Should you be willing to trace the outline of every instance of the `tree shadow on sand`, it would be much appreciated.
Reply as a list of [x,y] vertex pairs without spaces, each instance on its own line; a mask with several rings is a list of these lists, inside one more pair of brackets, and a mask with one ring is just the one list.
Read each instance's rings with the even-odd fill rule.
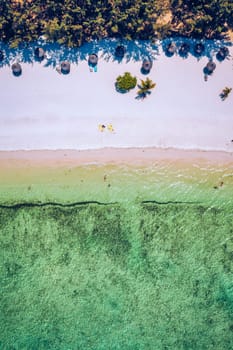
[[143,101],[147,96],[151,95],[151,90],[150,92],[149,90],[138,94],[137,95],[135,98],[135,99]]
[[31,63],[35,62],[35,49],[40,47],[46,52],[46,60],[45,67],[56,67],[60,62],[65,60],[71,63],[77,63],[80,61],[87,61],[87,58],[90,53],[100,54],[100,57],[106,61],[115,61],[120,63],[122,60],[115,56],[115,52],[116,48],[120,43],[125,49],[124,59],[128,62],[133,61],[139,61],[149,57],[154,60],[157,54],[158,56],[158,45],[153,44],[149,41],[132,41],[109,39],[108,40],[94,41],[85,44],[79,48],[68,48],[55,43],[49,43],[42,40],[33,43],[22,45],[17,48],[11,48],[7,45],[1,44],[0,47],[4,54],[4,59],[0,62],[1,66],[10,65],[14,61],[19,61],[23,63]]
[[[201,55],[197,55],[194,48],[197,43],[197,40],[184,38],[169,38],[152,45],[151,41],[132,41],[112,39],[108,39],[86,43],[79,48],[68,48],[55,43],[50,43],[40,39],[36,42],[31,43],[27,43],[16,48],[11,48],[7,45],[0,43],[0,50],[3,54],[3,58],[0,62],[0,67],[9,66],[16,62],[32,64],[37,61],[35,58],[35,49],[41,47],[45,52],[45,59],[40,62],[44,67],[50,67],[55,69],[63,61],[67,61],[72,64],[77,64],[82,61],[88,61],[88,55],[91,53],[97,54],[99,58],[100,58],[107,62],[111,61],[121,64],[121,62],[136,62],[150,59],[149,60],[153,61],[157,59],[160,54],[160,46],[164,54],[169,43],[170,42],[174,43],[176,49],[171,56],[178,55],[184,59],[188,58],[189,54],[195,56],[198,60],[202,57],[206,56],[210,59],[219,52],[220,48],[224,46],[228,47],[232,46],[233,43],[221,41],[207,40],[203,41],[204,49]],[[119,44],[125,48],[124,58],[120,59],[115,55],[116,49]],[[185,43],[186,49],[182,51],[181,48]]]
[[[161,42],[162,49],[164,53],[167,57],[172,57],[175,55],[179,55],[181,58],[186,59],[191,55],[195,57],[198,61],[199,60],[204,57],[211,59],[219,52],[220,48],[224,47],[228,48],[232,46],[231,42],[220,41],[214,40],[201,40],[179,37],[172,38],[167,38]],[[170,44],[174,44],[174,49]],[[169,46],[171,49],[170,51],[168,50]]]

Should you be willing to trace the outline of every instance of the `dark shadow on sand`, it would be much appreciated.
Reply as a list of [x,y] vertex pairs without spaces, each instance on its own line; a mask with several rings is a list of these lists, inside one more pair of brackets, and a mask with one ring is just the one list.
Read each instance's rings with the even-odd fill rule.
[[[221,41],[217,40],[202,40],[191,39],[183,37],[175,37],[173,38],[167,38],[161,42],[162,49],[164,53],[167,57],[172,57],[175,55],[179,55],[183,59],[187,59],[189,55],[193,56],[198,60],[204,57],[211,59],[217,54],[222,47],[226,47],[228,50],[228,56],[229,54],[229,49],[233,44],[230,42],[222,40]],[[167,49],[172,42],[176,48],[169,52]]]
[[[68,48],[55,43],[49,43],[41,39],[33,43],[21,45],[17,48],[11,48],[7,45],[0,43],[0,50],[1,56],[0,63],[0,67],[9,66],[15,62],[33,64],[33,63],[40,64],[46,67],[56,68],[64,61],[75,64],[77,64],[81,61],[86,61],[88,65],[88,57],[90,53],[97,54],[99,58],[106,61],[117,62],[121,64],[122,60],[129,62],[136,62],[146,60],[154,61],[160,56],[159,48],[162,47],[162,51],[169,57],[177,55],[184,59],[188,58],[189,54],[195,56],[198,60],[202,57],[207,57],[211,59],[216,55],[222,47],[228,47],[233,46],[231,42],[208,40],[202,41],[203,48],[200,54],[195,50],[195,47],[200,41],[192,39],[182,38],[169,38],[155,44],[148,41],[132,41],[112,39],[107,39],[99,41],[94,41],[85,44],[79,48]],[[35,59],[35,49],[39,47],[45,51],[45,58],[41,62]],[[119,46],[123,46],[125,50],[123,58],[116,56],[116,48]],[[167,52],[168,43],[174,43],[174,48]]]

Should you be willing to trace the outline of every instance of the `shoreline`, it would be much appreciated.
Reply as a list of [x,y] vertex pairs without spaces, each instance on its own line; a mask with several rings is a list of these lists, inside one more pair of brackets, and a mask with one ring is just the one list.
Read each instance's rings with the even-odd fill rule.
[[233,153],[222,152],[188,151],[182,150],[149,148],[145,149],[141,148],[117,149],[109,148],[100,150],[84,151],[79,150],[39,151],[26,151],[0,152],[0,204],[13,205],[19,203],[44,203],[51,202],[55,203],[98,202],[104,203],[117,202],[125,203],[130,202],[154,201],[163,202],[193,202],[216,206],[232,205],[233,181]]
[[168,161],[185,163],[190,164],[194,162],[203,163],[209,163],[215,165],[233,165],[233,152],[221,151],[191,150],[171,148],[161,148],[153,147],[143,148],[139,147],[115,148],[106,148],[108,147],[100,149],[78,150],[68,150],[64,149],[56,150],[28,150],[0,151],[0,159],[1,167],[13,165],[22,166],[40,166],[45,165],[52,167],[70,165],[78,166],[87,165],[97,165],[114,164],[118,165],[122,164],[135,165],[147,165],[156,161],[164,162]]

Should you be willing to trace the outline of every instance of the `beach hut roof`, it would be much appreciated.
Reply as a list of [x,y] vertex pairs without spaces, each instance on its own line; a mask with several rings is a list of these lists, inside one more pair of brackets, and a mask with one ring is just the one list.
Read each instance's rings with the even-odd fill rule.
[[209,71],[213,72],[215,70],[216,66],[216,65],[213,61],[209,61],[207,64],[207,66],[206,66]]
[[226,47],[221,47],[218,52],[216,56],[217,56],[217,58],[221,60],[222,58],[222,60],[226,58],[229,54],[229,49]]
[[88,63],[92,65],[96,65],[98,62],[98,58],[97,54],[93,53],[91,54],[90,54],[88,59]]
[[12,63],[11,69],[12,67],[12,71],[15,76],[17,76],[21,75],[22,71],[22,68],[20,64],[18,63],[14,63],[13,65]]
[[142,63],[142,69],[146,71],[149,71],[152,67],[153,64],[151,60],[147,59],[144,59]]
[[70,63],[68,61],[65,61],[61,62],[61,73],[64,74],[68,74],[70,71]]
[[124,46],[122,45],[118,45],[115,50],[115,56],[119,58],[123,58],[126,50]]
[[228,55],[229,53],[229,49],[226,47],[221,47],[219,51],[220,52],[224,54],[224,55]]
[[205,67],[204,70],[205,75],[211,75],[215,69],[216,68],[216,64],[211,60],[210,60]]
[[175,43],[170,41],[170,42],[166,44],[166,45],[163,49],[165,53],[165,55],[169,57],[173,56],[176,51],[176,47]]
[[37,47],[34,52],[34,53],[36,57],[36,58],[43,59],[45,56],[45,52],[43,48],[39,47]]

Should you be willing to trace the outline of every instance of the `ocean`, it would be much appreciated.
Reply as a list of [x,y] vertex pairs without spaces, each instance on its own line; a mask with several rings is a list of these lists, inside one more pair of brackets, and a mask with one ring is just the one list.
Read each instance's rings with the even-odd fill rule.
[[159,163],[152,166],[135,166],[93,165],[61,169],[42,169],[29,172],[20,169],[10,176],[3,172],[1,176],[0,195],[0,291],[0,348],[5,350],[54,349],[68,350],[143,349],[233,349],[233,265],[232,261],[233,251],[233,184],[232,169],[207,166],[182,167],[171,163],[163,164]]

